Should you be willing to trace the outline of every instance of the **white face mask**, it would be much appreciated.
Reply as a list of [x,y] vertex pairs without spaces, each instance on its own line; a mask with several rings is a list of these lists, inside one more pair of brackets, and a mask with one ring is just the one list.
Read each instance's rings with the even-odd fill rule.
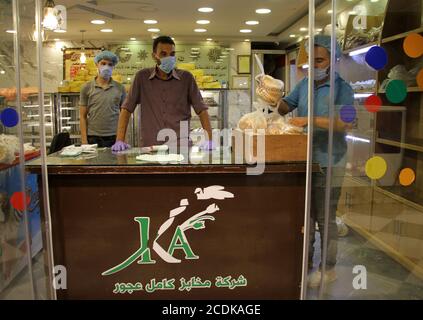
[[324,69],[316,68],[314,70],[314,75],[315,81],[319,81],[323,80],[328,77],[329,73],[329,67],[328,67]]

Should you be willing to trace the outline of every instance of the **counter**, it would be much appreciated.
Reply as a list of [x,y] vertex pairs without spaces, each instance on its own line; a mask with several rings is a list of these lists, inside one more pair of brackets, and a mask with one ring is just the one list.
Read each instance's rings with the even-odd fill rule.
[[[139,153],[136,149],[121,155],[113,155],[109,149],[99,150],[97,157],[82,157],[78,159],[63,158],[55,154],[48,156],[48,177],[52,227],[54,264],[67,267],[67,289],[57,289],[58,299],[298,299],[300,292],[306,166],[306,162],[267,163],[262,175],[246,175],[248,164],[234,164],[233,154],[218,163],[222,153],[205,154],[211,164],[158,164],[138,163],[134,157]],[[40,175],[40,159],[28,163],[27,170]]]

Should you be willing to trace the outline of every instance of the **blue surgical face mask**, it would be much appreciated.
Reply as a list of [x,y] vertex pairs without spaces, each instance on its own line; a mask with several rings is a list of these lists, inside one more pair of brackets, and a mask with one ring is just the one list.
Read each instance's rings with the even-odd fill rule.
[[106,80],[109,80],[111,78],[113,70],[113,67],[111,66],[105,65],[101,65],[103,66],[99,66],[99,73],[102,78]]
[[328,67],[324,69],[316,68],[314,70],[314,75],[315,81],[320,81],[328,77],[329,72],[328,74],[329,67]]
[[167,74],[168,74],[175,68],[176,62],[176,57],[174,56],[169,56],[160,59],[160,63],[159,68],[164,72]]

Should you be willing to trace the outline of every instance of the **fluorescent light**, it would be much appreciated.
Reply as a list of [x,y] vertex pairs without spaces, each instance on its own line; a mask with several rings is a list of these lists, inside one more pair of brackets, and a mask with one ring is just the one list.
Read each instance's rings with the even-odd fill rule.
[[137,39],[133,37],[130,38],[131,41],[135,41]]
[[363,48],[352,51],[349,54],[349,56],[353,56],[368,52],[373,46],[370,46]]
[[298,29],[302,32],[304,32],[308,31],[308,28],[304,27],[300,27],[302,28]]
[[159,22],[156,20],[148,19],[143,21],[145,22],[143,23],[148,24],[156,24]]
[[272,11],[270,9],[262,8],[263,9],[258,9],[257,8],[256,13],[261,14],[268,14]]
[[57,29],[53,31],[56,33],[66,33],[66,30],[61,29]]
[[150,28],[146,31],[151,32],[160,32],[160,29],[156,28]]
[[103,20],[91,20],[92,25],[93,24],[100,25],[105,24],[105,21]]
[[111,29],[101,29],[100,32],[110,33],[114,31]]
[[205,13],[209,13],[214,11],[214,9],[209,7],[201,7],[203,8],[199,8],[198,11],[201,12]]
[[250,29],[241,29],[240,32],[243,33],[250,33],[253,31]]
[[252,20],[250,21],[246,21],[245,24],[250,25],[258,25],[259,23],[259,21],[256,21]]
[[308,69],[309,67],[309,65],[308,64],[304,64],[302,67],[302,69]]
[[196,23],[198,24],[205,25],[210,23],[210,21],[208,20],[197,20]]
[[250,39],[245,39],[244,42],[250,42]]
[[370,143],[370,140],[361,138],[351,135],[346,135],[346,139],[354,141],[358,141],[368,143]]
[[373,95],[373,93],[355,93],[354,96],[354,98],[367,98]]
[[16,33],[16,30],[6,30],[7,33],[11,33],[12,34]]
[[289,35],[290,38],[295,38],[297,36],[294,34]]
[[207,29],[204,29],[200,28],[198,29],[194,29],[194,32],[200,33],[207,32]]

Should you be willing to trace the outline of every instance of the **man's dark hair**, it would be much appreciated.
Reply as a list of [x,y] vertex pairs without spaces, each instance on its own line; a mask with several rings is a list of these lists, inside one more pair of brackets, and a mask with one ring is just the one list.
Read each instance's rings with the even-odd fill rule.
[[159,43],[161,43],[175,45],[175,43],[172,39],[171,37],[167,36],[161,36],[154,39],[153,46],[153,52],[156,52],[156,49]]

